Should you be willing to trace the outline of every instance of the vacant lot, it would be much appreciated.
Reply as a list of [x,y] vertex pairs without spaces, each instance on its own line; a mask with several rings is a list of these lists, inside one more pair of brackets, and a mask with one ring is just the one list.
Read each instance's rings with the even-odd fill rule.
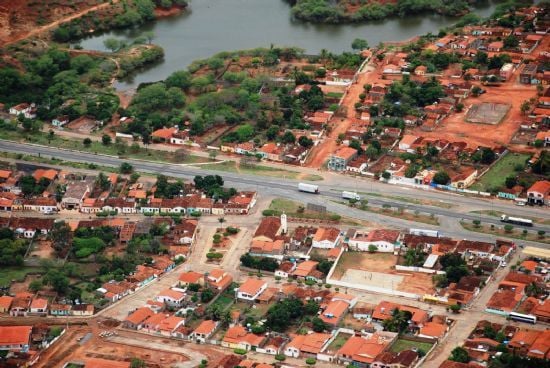
[[529,159],[530,155],[510,152],[502,158],[473,185],[470,189],[474,190],[487,191],[493,188],[498,188],[504,186],[506,177],[517,174],[515,168],[518,166],[524,167],[527,160]]
[[36,268],[24,267],[2,267],[0,274],[0,287],[8,287],[12,281],[20,282],[24,281],[27,274],[40,271]]
[[397,353],[402,351],[411,349],[416,348],[417,350],[421,350],[426,353],[430,350],[433,345],[432,343],[424,342],[419,342],[408,340],[403,339],[399,339],[395,341],[395,342],[391,347],[391,351]]
[[201,166],[206,169],[245,174],[263,176],[284,178],[285,179],[298,179],[310,181],[315,181],[324,179],[321,176],[301,173],[296,171],[292,171],[273,167],[265,166],[259,164],[249,165],[245,166],[233,161],[225,161],[223,162]]

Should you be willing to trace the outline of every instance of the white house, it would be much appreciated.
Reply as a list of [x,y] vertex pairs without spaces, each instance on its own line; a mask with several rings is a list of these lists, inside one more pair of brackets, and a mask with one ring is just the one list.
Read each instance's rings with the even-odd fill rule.
[[321,227],[317,229],[317,230],[313,238],[312,243],[312,247],[326,249],[331,249],[335,247],[340,243],[341,237],[340,230],[335,228],[325,228]]
[[9,110],[9,114],[13,115],[18,116],[22,113],[24,117],[28,119],[32,119],[36,118],[36,110],[34,104],[22,103],[17,105],[10,108]]
[[258,296],[264,291],[265,291],[267,287],[267,283],[265,281],[257,279],[247,279],[237,290],[237,298],[240,299],[250,301],[255,301]]
[[349,240],[348,243],[350,249],[361,251],[369,251],[369,246],[375,246],[377,252],[394,252],[396,247],[399,243],[399,239],[401,235],[399,231],[395,230],[377,229],[367,233],[356,232]]
[[200,324],[190,335],[190,339],[197,342],[204,343],[213,335],[216,330],[218,326],[218,322],[211,320],[203,320]]
[[158,294],[155,299],[156,301],[164,303],[169,306],[176,307],[181,307],[185,298],[185,292],[179,291],[172,289],[166,289]]

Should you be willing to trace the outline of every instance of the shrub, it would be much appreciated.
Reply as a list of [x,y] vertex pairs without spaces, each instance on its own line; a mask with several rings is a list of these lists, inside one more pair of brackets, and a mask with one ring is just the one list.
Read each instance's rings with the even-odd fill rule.
[[234,349],[234,353],[240,355],[244,355],[248,352],[246,351],[248,350],[238,348]]
[[305,364],[311,365],[315,365],[316,363],[316,359],[314,358],[307,358],[305,362],[307,363]]
[[233,227],[227,227],[226,230],[227,233],[231,235],[237,234],[240,230],[240,229]]
[[510,233],[512,232],[514,227],[512,225],[508,224],[507,223],[504,227],[504,229],[506,233]]
[[286,356],[282,354],[278,354],[275,356],[275,360],[280,361],[284,361],[286,358]]
[[263,210],[262,213],[263,216],[273,216],[277,213],[275,211],[270,209],[265,209],[267,210]]

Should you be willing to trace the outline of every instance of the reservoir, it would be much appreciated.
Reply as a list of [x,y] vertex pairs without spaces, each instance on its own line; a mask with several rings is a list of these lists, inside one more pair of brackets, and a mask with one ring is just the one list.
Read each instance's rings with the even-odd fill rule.
[[[260,47],[268,47],[272,44],[279,46],[295,46],[305,49],[306,53],[315,54],[324,49],[337,53],[344,51],[351,51],[351,43],[355,37],[366,39],[372,47],[383,41],[399,41],[430,32],[436,33],[442,28],[453,24],[458,19],[435,15],[417,15],[358,24],[327,25],[307,23],[292,19],[289,5],[281,0],[192,0],[187,11],[179,15],[143,25],[137,29],[111,32],[85,39],[79,44],[86,49],[106,51],[103,42],[106,38],[114,37],[131,41],[146,31],[153,31],[155,35],[153,42],[163,47],[165,54],[164,61],[141,70],[139,74],[117,83],[117,88],[123,90],[136,87],[139,83],[156,81],[164,79],[174,71],[186,68],[192,61],[209,57],[219,52]],[[483,17],[490,15],[496,5],[491,2],[481,2],[476,4],[475,13]]]

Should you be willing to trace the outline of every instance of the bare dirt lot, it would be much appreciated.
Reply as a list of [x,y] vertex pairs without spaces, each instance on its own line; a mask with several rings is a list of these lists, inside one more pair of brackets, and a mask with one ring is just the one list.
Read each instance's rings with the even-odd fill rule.
[[34,243],[32,251],[30,253],[30,257],[48,258],[53,258],[54,252],[53,248],[52,247],[51,241],[43,240],[39,240]]
[[[425,131],[420,127],[414,129],[412,133],[421,136],[439,139],[445,139],[452,142],[457,141],[464,141],[472,148],[480,146],[491,147],[505,145],[509,145],[525,117],[521,114],[520,109],[521,104],[525,101],[536,96],[536,87],[517,83],[518,72],[516,72],[509,82],[497,87],[482,86],[487,92],[478,97],[470,97],[464,100],[465,111],[458,113],[454,113],[445,119],[430,132]],[[470,106],[482,103],[510,104],[511,108],[501,122],[497,125],[471,123],[466,121],[466,115]],[[523,150],[525,147],[518,147],[516,149]]]
[[361,284],[386,288],[422,295],[433,291],[433,285],[431,275],[419,273],[396,271],[394,267],[398,258],[392,254],[382,253],[347,252],[342,255],[333,275],[333,278],[352,283]]

